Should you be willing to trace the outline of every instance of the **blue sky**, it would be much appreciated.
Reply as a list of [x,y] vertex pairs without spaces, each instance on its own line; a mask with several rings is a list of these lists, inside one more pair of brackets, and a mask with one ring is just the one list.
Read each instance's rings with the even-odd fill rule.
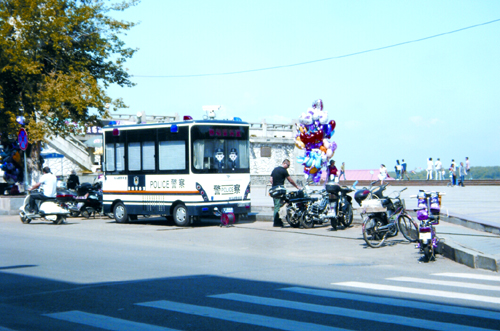
[[[335,137],[338,148],[334,157],[338,164],[345,162],[348,169],[376,169],[383,163],[391,170],[397,159],[405,158],[410,169],[425,168],[428,157],[439,158],[447,167],[452,159],[462,161],[468,155],[472,166],[500,166],[500,21],[420,41],[370,52],[356,53],[429,37],[471,26],[500,19],[500,1],[473,0],[433,1],[289,1],[197,1],[143,0],[138,5],[117,16],[122,19],[141,23],[122,38],[128,46],[140,49],[125,65],[137,86],[130,88],[111,87],[108,91],[112,98],[122,98],[131,108],[119,112],[133,114],[143,110],[149,115],[191,114],[195,119],[203,117],[202,105],[222,105],[218,118],[240,117],[248,122],[289,123],[300,116],[317,99],[322,99],[330,118],[337,122]],[[233,74],[228,73],[282,66],[282,68]],[[288,66],[326,58],[334,59],[293,66]]]

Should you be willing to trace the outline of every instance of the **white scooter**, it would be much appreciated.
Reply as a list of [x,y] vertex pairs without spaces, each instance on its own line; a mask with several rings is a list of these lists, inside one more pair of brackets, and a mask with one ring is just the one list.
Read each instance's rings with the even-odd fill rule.
[[20,209],[19,215],[22,223],[26,224],[30,223],[34,219],[40,219],[44,221],[50,221],[56,224],[60,224],[65,222],[67,216],[70,212],[64,209],[58,205],[55,198],[50,198],[44,201],[39,200],[35,201],[38,207],[38,213],[30,214],[27,212],[29,199],[31,192],[29,190],[27,194],[23,204],[19,209]]

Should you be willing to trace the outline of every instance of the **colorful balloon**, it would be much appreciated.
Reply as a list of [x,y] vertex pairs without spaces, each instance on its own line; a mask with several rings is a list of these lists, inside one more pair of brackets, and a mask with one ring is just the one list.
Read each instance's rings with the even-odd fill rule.
[[295,146],[300,149],[303,150],[301,149],[305,149],[305,144],[299,139],[301,138],[297,137],[298,139],[295,140]]
[[297,157],[297,162],[304,166],[304,173],[309,181],[313,181],[317,183],[321,181],[322,168],[328,166],[328,160],[332,158],[338,146],[332,138],[335,132],[336,122],[333,120],[328,121],[328,112],[323,110],[323,103],[321,99],[313,101],[312,107],[300,115],[299,120],[300,124],[296,124],[295,146],[304,151],[304,156]]
[[323,110],[323,103],[321,99],[320,99],[313,101],[312,107],[315,109]]
[[332,130],[334,130],[336,126],[336,122],[333,120],[332,119],[329,123],[331,127]]
[[328,149],[326,153],[327,158],[329,159],[333,156],[334,152],[332,149]]

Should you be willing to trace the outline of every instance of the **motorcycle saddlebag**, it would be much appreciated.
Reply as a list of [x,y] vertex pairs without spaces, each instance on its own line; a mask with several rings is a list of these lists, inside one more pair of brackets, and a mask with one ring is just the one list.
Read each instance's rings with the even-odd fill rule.
[[338,195],[341,189],[341,186],[335,183],[332,183],[330,182],[325,185],[325,189],[328,193]]
[[274,186],[276,187],[272,187],[269,191],[269,195],[273,198],[278,199],[284,197],[286,193],[286,190],[284,186]]

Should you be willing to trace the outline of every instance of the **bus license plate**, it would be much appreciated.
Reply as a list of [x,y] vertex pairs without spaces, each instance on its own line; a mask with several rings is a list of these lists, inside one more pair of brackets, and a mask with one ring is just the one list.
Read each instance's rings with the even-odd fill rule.
[[424,241],[432,239],[431,238],[431,233],[429,232],[422,232],[424,233],[419,233],[419,239]]
[[233,208],[223,208],[223,213],[231,213],[235,212],[233,210]]
[[230,194],[234,194],[234,185],[223,185],[225,186],[221,186],[221,194],[225,194],[223,195]]

